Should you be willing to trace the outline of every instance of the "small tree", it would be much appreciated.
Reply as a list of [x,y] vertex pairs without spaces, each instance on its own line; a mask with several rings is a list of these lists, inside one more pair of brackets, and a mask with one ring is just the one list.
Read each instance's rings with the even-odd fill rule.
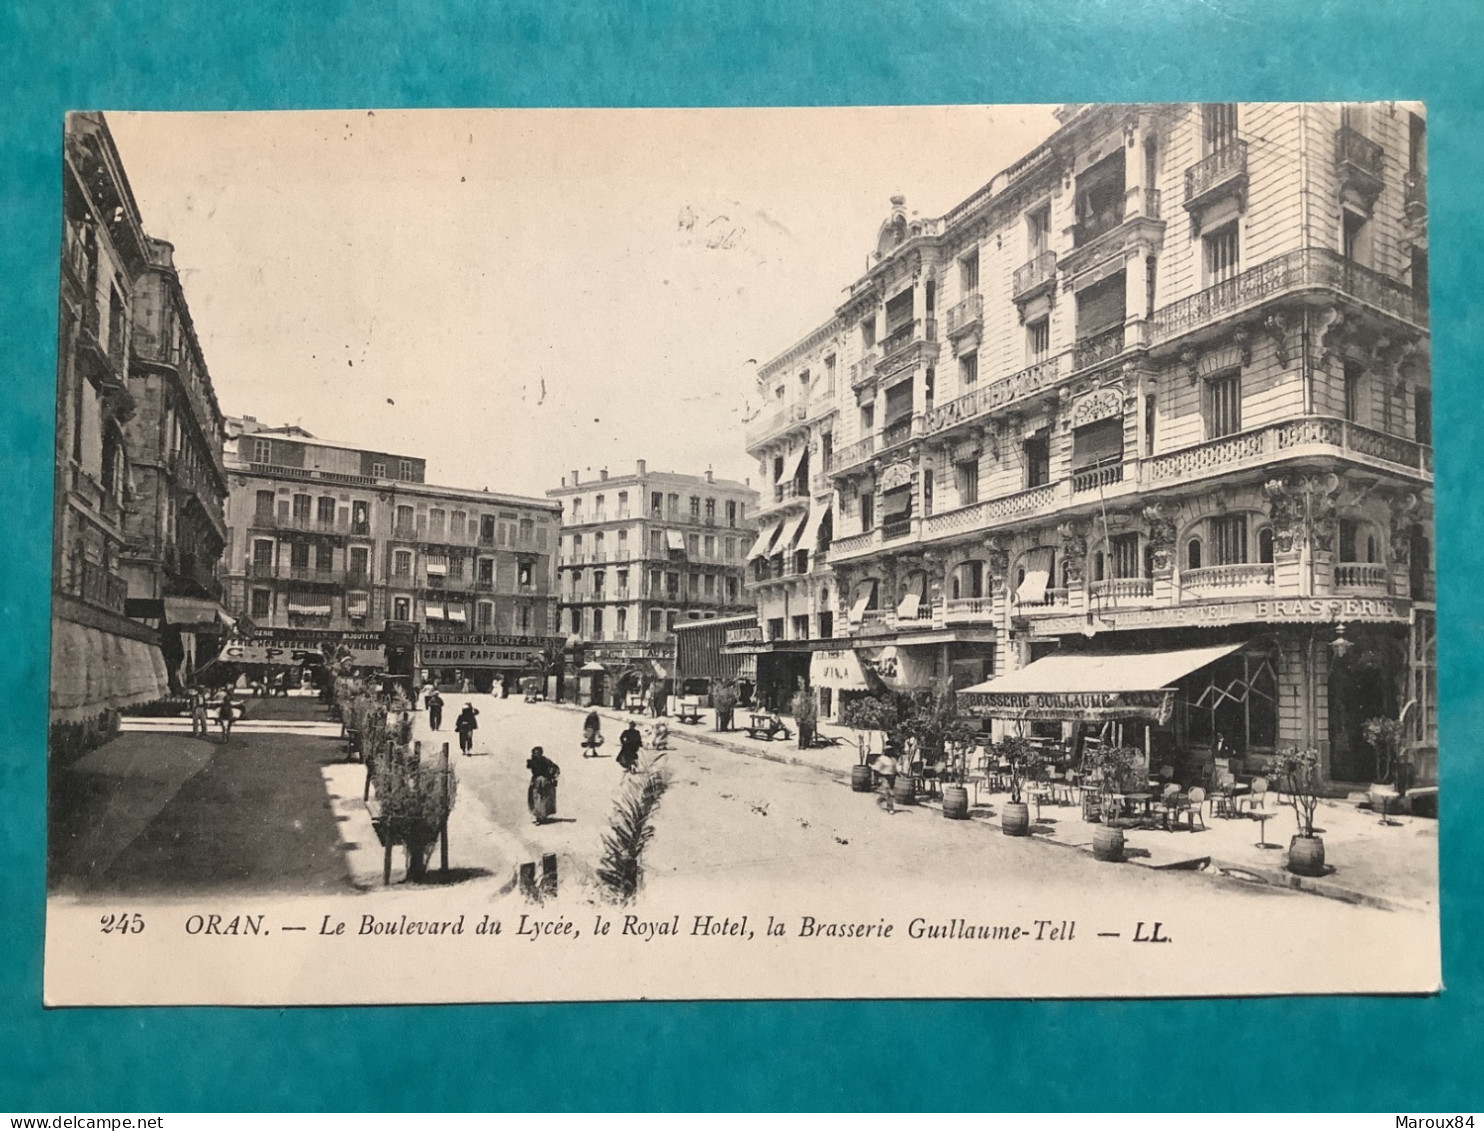
[[1314,748],[1287,747],[1279,751],[1268,767],[1270,773],[1284,782],[1284,801],[1292,807],[1295,813],[1299,837],[1314,838],[1314,820],[1318,804],[1318,788],[1320,772],[1319,752]]
[[670,776],[662,767],[663,752],[651,758],[637,774],[628,776],[615,803],[608,830],[601,837],[603,849],[596,872],[598,879],[611,898],[620,903],[628,903],[634,899],[643,881],[643,855],[655,834],[654,816],[669,785]]
[[866,765],[871,754],[869,732],[880,731],[886,736],[886,741],[901,746],[899,730],[901,719],[897,703],[872,696],[867,696],[852,701],[846,705],[841,714],[841,721],[845,726],[864,733],[857,737],[860,764]]
[[1397,780],[1401,774],[1405,759],[1402,753],[1402,744],[1405,736],[1404,727],[1400,720],[1384,717],[1373,717],[1362,723],[1363,738],[1376,754],[1377,773],[1376,782],[1382,784],[1397,784],[1399,793],[1403,787]]
[[1140,751],[1133,747],[1125,746],[1105,746],[1090,757],[1091,770],[1097,775],[1097,785],[1099,797],[1099,810],[1105,820],[1112,812],[1113,795],[1127,790],[1134,784],[1141,758]]
[[913,740],[926,761],[949,763],[948,771],[961,784],[967,771],[967,752],[974,744],[977,728],[959,715],[955,690],[947,680],[938,683],[930,694],[913,703],[911,712],[902,723],[902,729],[906,736]]
[[999,757],[1009,766],[1009,803],[1022,804],[1024,786],[1038,770],[1042,761],[1039,751],[1023,735],[1012,735],[1006,737],[998,746]]

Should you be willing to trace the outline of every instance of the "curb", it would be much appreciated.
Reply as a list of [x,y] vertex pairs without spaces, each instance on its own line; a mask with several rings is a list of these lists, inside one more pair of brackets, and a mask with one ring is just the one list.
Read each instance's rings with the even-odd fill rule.
[[[1281,868],[1256,866],[1210,857],[1205,868],[1196,872],[1210,879],[1233,878],[1225,873],[1234,872],[1257,878],[1265,886],[1276,887],[1356,905],[1392,912],[1424,909],[1329,882],[1321,878],[1301,877]],[[672,728],[672,736],[683,735],[699,743],[748,757],[809,769],[831,777],[840,782],[849,782],[849,773],[837,772],[800,758],[774,753],[768,750],[737,745],[716,737],[710,731]],[[1037,842],[1091,854],[1091,846],[1047,836],[1026,838]],[[613,721],[626,723],[632,718],[642,718],[606,708],[596,708],[600,716]],[[554,706],[580,713],[594,709],[566,703],[549,703]],[[998,828],[988,820],[971,821],[964,824],[981,824],[987,829]],[[937,807],[919,802],[924,809]]]

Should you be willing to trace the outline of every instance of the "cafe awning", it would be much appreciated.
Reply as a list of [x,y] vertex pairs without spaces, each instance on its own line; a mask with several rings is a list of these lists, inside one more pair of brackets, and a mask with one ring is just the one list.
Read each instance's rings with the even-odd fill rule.
[[853,649],[815,651],[810,660],[810,682],[812,686],[830,688],[841,691],[867,691],[871,688],[859,658]]
[[781,527],[781,522],[774,521],[761,528],[756,539],[747,556],[748,561],[766,555]]
[[1173,706],[1174,682],[1244,647],[1241,643],[1152,653],[1058,654],[1042,658],[1019,670],[959,691],[957,701],[960,710],[983,717],[1076,721],[1140,718],[1160,723],[1167,722]]

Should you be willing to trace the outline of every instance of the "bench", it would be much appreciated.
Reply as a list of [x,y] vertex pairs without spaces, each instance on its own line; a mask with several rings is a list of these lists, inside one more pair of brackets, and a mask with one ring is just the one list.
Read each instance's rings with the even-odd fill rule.
[[752,713],[750,717],[750,722],[746,729],[750,738],[756,739],[771,740],[776,737],[786,740],[792,737],[792,733],[787,726],[770,714]]
[[699,699],[680,699],[677,707],[676,716],[679,722],[693,725],[701,723],[701,707]]

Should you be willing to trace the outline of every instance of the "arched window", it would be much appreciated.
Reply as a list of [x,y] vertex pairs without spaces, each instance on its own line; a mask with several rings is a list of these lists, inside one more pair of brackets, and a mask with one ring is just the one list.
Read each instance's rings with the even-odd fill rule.
[[1260,564],[1272,564],[1274,560],[1274,543],[1273,532],[1270,527],[1263,527],[1258,534],[1258,559]]
[[1093,554],[1092,565],[1092,582],[1102,582],[1105,578],[1105,556],[1103,550],[1098,550]]
[[987,571],[984,562],[977,560],[970,560],[961,563],[955,568],[950,579],[950,599],[970,599],[984,597]]
[[1186,553],[1186,570],[1196,570],[1202,568],[1202,541],[1198,538],[1192,538],[1187,542]]

